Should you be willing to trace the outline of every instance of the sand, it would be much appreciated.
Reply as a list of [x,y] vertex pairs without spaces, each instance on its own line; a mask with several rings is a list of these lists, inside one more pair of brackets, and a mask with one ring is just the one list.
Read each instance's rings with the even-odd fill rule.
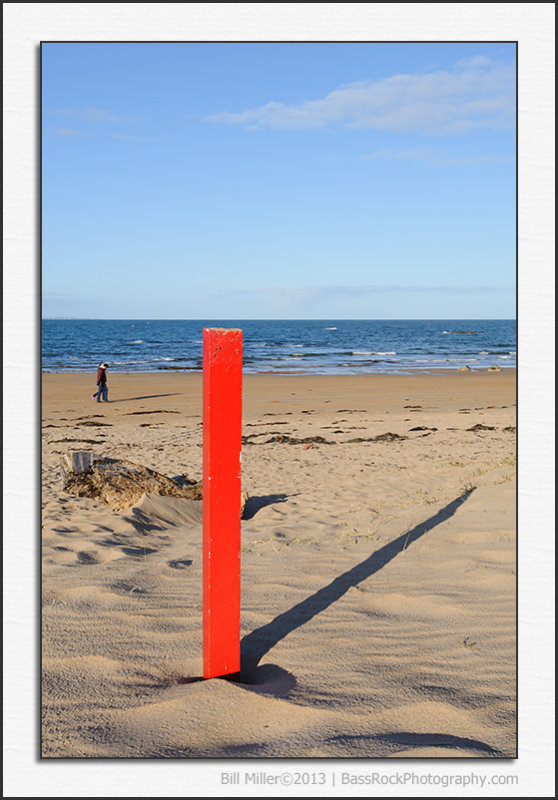
[[[93,500],[64,493],[59,468],[60,456],[73,449],[133,460],[167,475],[202,478],[201,375],[175,373],[109,374],[109,404],[93,404],[94,375],[43,374],[42,749],[43,757],[220,758],[512,757],[516,755],[515,371],[496,373],[444,373],[425,375],[330,376],[246,375],[244,386],[243,487],[250,495],[242,522],[241,681],[199,680],[202,670],[202,569],[201,502],[146,495],[132,508],[117,513]],[[298,441],[318,436],[326,442]]]

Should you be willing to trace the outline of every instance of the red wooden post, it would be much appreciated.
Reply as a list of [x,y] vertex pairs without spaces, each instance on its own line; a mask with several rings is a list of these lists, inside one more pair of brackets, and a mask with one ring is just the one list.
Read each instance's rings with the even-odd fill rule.
[[242,331],[234,329],[204,329],[203,334],[203,678],[209,678],[234,674],[240,672],[240,535],[241,467],[242,381]]

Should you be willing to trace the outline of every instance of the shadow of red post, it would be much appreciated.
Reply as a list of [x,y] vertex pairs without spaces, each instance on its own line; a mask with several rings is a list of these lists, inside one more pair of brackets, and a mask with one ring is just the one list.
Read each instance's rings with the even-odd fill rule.
[[240,670],[240,532],[242,389],[242,331],[235,329],[209,329],[203,330],[203,678],[235,676]]

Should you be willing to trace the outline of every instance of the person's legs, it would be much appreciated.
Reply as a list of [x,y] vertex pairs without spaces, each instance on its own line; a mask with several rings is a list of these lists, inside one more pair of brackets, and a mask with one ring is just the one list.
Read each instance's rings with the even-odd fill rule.
[[102,388],[100,385],[96,393],[92,397],[98,402],[102,401],[101,400],[101,392]]
[[102,388],[102,392],[103,402],[108,402],[108,386],[105,384]]

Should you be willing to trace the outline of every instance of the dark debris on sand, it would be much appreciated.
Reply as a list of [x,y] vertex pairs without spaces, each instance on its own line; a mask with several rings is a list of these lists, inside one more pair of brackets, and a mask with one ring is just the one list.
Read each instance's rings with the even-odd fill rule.
[[359,437],[347,440],[343,442],[328,440],[321,436],[314,436],[298,438],[285,434],[278,434],[270,438],[263,442],[255,442],[251,440],[251,437],[258,434],[253,434],[247,437],[243,437],[243,444],[261,444],[278,443],[295,445],[315,443],[328,445],[350,443],[373,442],[386,442],[406,440],[409,437],[386,431],[386,433],[370,438]]

